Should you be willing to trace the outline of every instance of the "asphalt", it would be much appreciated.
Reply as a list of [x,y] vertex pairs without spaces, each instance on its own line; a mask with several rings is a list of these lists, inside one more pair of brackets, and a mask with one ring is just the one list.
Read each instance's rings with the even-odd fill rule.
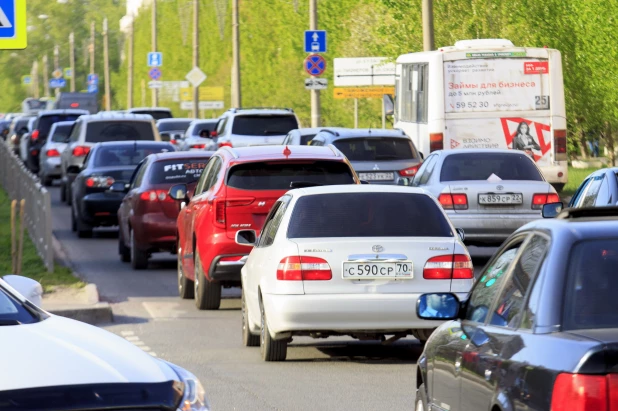
[[[416,362],[422,350],[420,344],[413,338],[401,340],[387,347],[379,343],[342,338],[315,340],[308,338],[295,338],[288,350],[288,360],[282,363],[266,363],[261,360],[258,348],[242,347],[239,289],[225,290],[221,309],[217,311],[197,311],[192,300],[178,299],[176,284],[176,257],[168,254],[156,254],[147,271],[133,271],[129,264],[120,262],[117,250],[117,229],[96,230],[93,239],[79,239],[70,229],[70,208],[59,201],[59,188],[51,188],[54,234],[61,243],[73,268],[82,279],[97,285],[101,300],[111,303],[115,321],[101,327],[121,336],[155,356],[180,365],[194,373],[201,381],[215,410],[364,410],[413,408],[415,393]],[[472,252],[486,256],[473,259],[477,270],[484,265],[493,250],[477,250]]]

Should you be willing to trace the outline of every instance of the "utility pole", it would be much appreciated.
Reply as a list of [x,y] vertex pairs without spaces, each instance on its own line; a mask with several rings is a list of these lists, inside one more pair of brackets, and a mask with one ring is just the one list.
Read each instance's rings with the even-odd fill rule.
[[433,12],[433,0],[422,0],[422,15],[423,37],[423,41],[424,51],[431,51],[435,49],[434,42],[434,35]]
[[[320,107],[320,90],[311,90],[311,127],[320,127],[321,120]],[[309,0],[310,4],[309,3],[310,25],[310,30],[317,30],[318,20],[317,4],[317,0]],[[313,75],[312,78],[316,78]]]
[[71,92],[75,92],[75,79],[76,75],[75,70],[75,53],[74,34],[72,31],[69,36],[70,50],[70,68],[71,72],[70,85],[70,90]]
[[106,111],[111,111],[111,87],[110,83],[109,60],[109,55],[108,32],[108,21],[106,17],[103,22],[103,29],[104,51],[104,65],[105,87],[105,103]]
[[[152,28],[151,26],[152,32],[152,52],[157,52],[157,0],[152,0]],[[157,108],[158,104],[158,89],[154,88],[151,90],[152,94],[152,106]]]
[[[193,25],[193,67],[199,67],[199,0],[193,0],[194,9],[193,12],[194,16]],[[199,106],[199,86],[193,86],[193,118],[198,118]]]
[[131,16],[128,39],[129,52],[128,61],[128,78],[127,101],[127,108],[129,109],[133,107],[133,88],[134,74],[133,70],[134,58],[134,18],[135,17]]
[[91,36],[89,49],[90,53],[90,73],[95,75],[95,27],[95,21],[91,22]]
[[[59,65],[59,46],[57,45],[55,45],[54,50],[54,71],[55,71],[59,70],[60,66]],[[54,91],[56,97],[58,97],[60,90],[59,88],[55,88]]]
[[35,60],[33,63],[32,72],[31,74],[32,78],[32,93],[34,98],[37,99],[39,98],[39,91],[38,70],[38,61]]
[[231,82],[232,90],[231,103],[232,107],[236,107],[240,108],[242,106],[241,89],[240,62],[240,49],[239,26],[239,0],[232,0],[232,22],[233,30],[232,34],[233,48],[233,56],[232,77]]
[[44,54],[43,59],[43,71],[44,91],[44,96],[46,97],[50,97],[49,81],[48,68],[48,56]]

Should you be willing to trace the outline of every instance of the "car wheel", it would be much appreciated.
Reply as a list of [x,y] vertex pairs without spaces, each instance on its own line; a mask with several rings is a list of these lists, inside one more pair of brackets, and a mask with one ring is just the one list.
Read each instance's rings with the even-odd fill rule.
[[177,256],[177,267],[178,285],[178,289],[180,298],[185,299],[193,299],[195,290],[194,287],[194,282],[186,277],[183,270],[182,265],[182,258],[183,258],[181,250],[179,250]]
[[66,201],[66,191],[65,184],[63,183],[61,183],[60,195],[60,199],[62,203],[65,203]]
[[260,348],[262,359],[267,362],[274,361],[285,361],[287,354],[287,340],[273,340],[268,329],[267,320],[263,304],[260,305],[261,315],[260,344]]
[[426,393],[426,389],[424,384],[421,384],[419,388],[417,390],[415,404],[415,411],[428,411],[428,405]]
[[247,347],[256,347],[260,345],[260,335],[253,335],[250,330],[249,325],[249,321],[245,295],[244,291],[242,292],[241,301],[242,327],[242,337],[243,345]]
[[221,300],[221,286],[219,282],[213,281],[208,281],[205,276],[201,261],[199,257],[199,249],[196,249],[194,256],[195,266],[195,277],[194,284],[195,304],[198,309],[203,310],[215,310],[219,309]]
[[138,248],[135,241],[134,230],[130,230],[130,256],[132,268],[135,270],[139,270],[146,269],[148,265],[148,253],[139,249]]
[[118,251],[118,252],[120,256],[120,260],[123,262],[130,262],[131,260],[131,248],[127,247],[122,233],[122,229],[120,227],[119,229]]
[[78,236],[78,238],[91,238],[93,235],[93,227],[83,222],[79,216],[75,207],[72,207],[72,213],[73,223]]

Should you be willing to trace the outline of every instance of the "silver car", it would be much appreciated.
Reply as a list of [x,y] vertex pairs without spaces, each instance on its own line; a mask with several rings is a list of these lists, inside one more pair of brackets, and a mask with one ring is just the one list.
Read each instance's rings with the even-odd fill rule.
[[39,156],[39,176],[42,183],[46,186],[50,186],[53,179],[58,179],[62,177],[61,168],[61,154],[67,146],[69,136],[75,121],[66,121],[53,124],[46,141]]
[[218,146],[242,147],[264,145],[280,145],[291,130],[296,129],[300,127],[298,119],[292,109],[283,108],[234,108],[227,111],[220,117],[216,127],[216,142]]
[[[285,138],[282,143],[282,145],[288,145],[292,146],[297,145],[310,145],[311,140],[321,131],[327,127],[323,127],[321,128],[303,128],[291,130]],[[329,126],[328,130],[338,130],[335,128],[330,128]]]
[[174,145],[178,145],[181,141],[190,125],[196,119],[192,118],[164,118],[156,121],[156,125],[161,137],[162,141],[168,141]]
[[217,147],[217,143],[212,134],[214,131],[218,121],[217,119],[213,119],[209,120],[194,120],[189,126],[184,134],[183,138],[177,144],[179,151],[188,151],[197,150],[216,151]]
[[461,150],[434,151],[424,162],[410,185],[424,189],[436,197],[455,226],[465,230],[466,245],[485,245],[501,243],[516,230],[527,223],[540,218],[543,204],[561,201],[554,188],[546,180],[532,159],[521,151],[513,150],[465,149]]

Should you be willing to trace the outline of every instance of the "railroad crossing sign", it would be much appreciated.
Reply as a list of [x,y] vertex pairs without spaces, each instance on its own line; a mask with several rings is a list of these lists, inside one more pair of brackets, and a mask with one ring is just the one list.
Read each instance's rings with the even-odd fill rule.
[[27,27],[26,4],[26,0],[0,0],[0,49],[25,49],[27,46]]
[[153,80],[158,80],[162,77],[162,73],[160,69],[156,67],[154,68],[152,68],[149,72],[149,77]]
[[158,67],[162,66],[162,62],[163,54],[160,52],[149,52],[148,55],[148,66],[151,67]]
[[310,54],[304,61],[304,66],[307,73],[313,76],[319,76],[324,73],[326,67],[326,63],[325,59],[321,56],[316,54]]
[[326,53],[327,49],[327,32],[323,30],[314,30],[310,31],[305,31],[305,42],[304,44],[305,52],[310,53]]

